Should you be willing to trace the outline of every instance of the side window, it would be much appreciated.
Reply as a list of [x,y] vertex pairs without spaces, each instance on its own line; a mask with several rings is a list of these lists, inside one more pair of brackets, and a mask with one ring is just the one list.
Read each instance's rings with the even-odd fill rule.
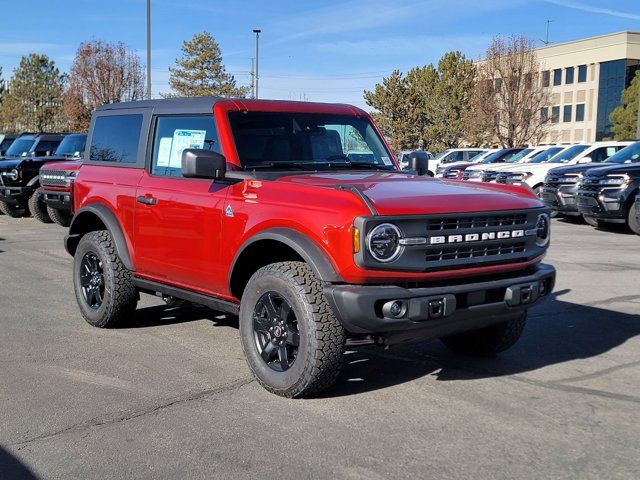
[[156,123],[153,153],[151,168],[151,173],[155,175],[177,177],[181,177],[182,154],[183,150],[188,148],[207,149],[221,153],[220,147],[213,115],[200,115],[198,116],[170,116],[158,117]]
[[37,156],[53,155],[56,149],[60,142],[61,141],[41,141],[36,144],[34,151]]
[[592,160],[594,162],[602,162],[615,153],[616,153],[616,147],[612,146],[608,147],[602,147],[596,149],[588,155]]
[[445,157],[444,162],[447,163],[451,163],[456,162],[463,161],[464,156],[463,158],[464,153],[461,151],[454,151],[456,152],[452,152]]
[[94,125],[90,150],[90,161],[98,161],[124,163],[136,163],[143,118],[143,114],[132,114],[128,115],[120,115],[102,116],[97,118]]

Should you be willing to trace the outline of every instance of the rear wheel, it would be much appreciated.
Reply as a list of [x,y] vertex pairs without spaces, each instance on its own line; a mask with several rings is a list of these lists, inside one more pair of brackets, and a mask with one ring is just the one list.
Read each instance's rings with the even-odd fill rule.
[[526,311],[519,316],[511,320],[494,325],[481,329],[454,335],[442,338],[441,341],[449,348],[455,352],[473,356],[490,356],[495,355],[508,349],[514,345],[521,336],[526,325],[527,317]]
[[278,395],[291,398],[311,395],[327,388],[335,382],[342,368],[345,331],[334,315],[324,296],[322,285],[305,262],[282,262],[268,265],[258,270],[250,279],[242,297],[240,309],[240,335],[247,363],[258,381],[265,389]]
[[48,214],[47,210],[47,206],[44,201],[44,197],[42,193],[39,189],[36,189],[29,198],[28,203],[28,207],[29,211],[34,218],[44,223],[52,223],[52,220]]
[[74,255],[74,288],[79,307],[83,316],[87,322],[96,327],[105,328],[116,326],[128,320],[133,316],[138,300],[138,293],[133,285],[131,272],[123,265],[116,252],[111,236],[108,231],[103,230],[88,233],[82,237]]
[[66,227],[70,226],[73,215],[69,212],[57,209],[47,206],[47,212],[52,221],[61,226]]
[[627,222],[629,227],[632,232],[638,235],[640,235],[640,222],[638,222],[638,219],[636,215],[635,204],[634,205],[633,203],[629,209]]
[[11,204],[4,201],[0,201],[0,212],[10,217],[15,218],[19,218],[25,216],[25,210],[21,205]]

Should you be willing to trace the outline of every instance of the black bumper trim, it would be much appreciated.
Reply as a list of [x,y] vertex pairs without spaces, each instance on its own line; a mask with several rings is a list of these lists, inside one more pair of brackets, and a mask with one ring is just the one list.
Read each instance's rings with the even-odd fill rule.
[[[325,288],[325,295],[345,329],[353,335],[375,334],[401,341],[416,338],[436,338],[482,327],[510,319],[538,303],[552,291],[555,281],[555,270],[551,265],[541,264],[535,271],[500,279],[449,286],[418,288],[406,288],[390,285],[330,285]],[[394,300],[405,302],[406,308],[401,318],[389,318],[382,313],[382,305]],[[442,309],[443,315],[431,319],[429,314],[430,302],[439,298],[454,305],[448,312]],[[520,303],[520,295],[527,298],[526,303]],[[545,286],[543,292],[538,291],[541,285]]]
[[47,190],[41,187],[41,191],[43,195],[45,204],[54,209],[66,211],[71,212],[71,192],[67,191]]
[[33,188],[29,187],[14,186],[0,185],[0,200],[10,203],[18,203],[28,198],[33,190]]

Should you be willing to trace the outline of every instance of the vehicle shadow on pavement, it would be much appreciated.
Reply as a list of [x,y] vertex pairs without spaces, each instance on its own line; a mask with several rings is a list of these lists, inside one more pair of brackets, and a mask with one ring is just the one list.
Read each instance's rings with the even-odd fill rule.
[[[414,380],[427,375],[435,375],[439,381],[462,380],[471,380],[519,374],[566,362],[594,357],[611,350],[640,334],[640,315],[628,314],[596,307],[576,304],[559,300],[555,297],[530,313],[528,324],[519,342],[509,350],[497,356],[486,358],[468,357],[453,353],[438,341],[418,342],[402,345],[385,350],[374,347],[364,347],[352,352],[347,352],[347,365],[335,387],[326,392],[323,396],[346,396],[384,388]],[[573,383],[580,378],[571,378]]]
[[35,480],[39,478],[33,473],[29,467],[24,464],[9,452],[0,446],[0,478],[3,480]]
[[136,312],[133,320],[122,325],[116,328],[130,329],[133,328],[148,328],[157,327],[165,325],[177,324],[202,320],[208,320],[217,326],[226,326],[238,328],[238,318],[232,315],[214,311],[209,308],[184,302],[173,305],[160,305],[151,307],[139,308]]

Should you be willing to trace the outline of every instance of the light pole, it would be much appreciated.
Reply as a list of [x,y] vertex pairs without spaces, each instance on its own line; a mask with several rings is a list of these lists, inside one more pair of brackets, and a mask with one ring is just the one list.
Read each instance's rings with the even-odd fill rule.
[[259,98],[259,35],[262,31],[259,29],[254,29],[253,31],[256,35],[255,69],[255,93],[254,98]]
[[147,91],[146,98],[151,100],[151,10],[150,12],[151,4],[150,6],[151,0],[147,0],[146,4],[147,6],[147,62],[146,60],[147,68]]

